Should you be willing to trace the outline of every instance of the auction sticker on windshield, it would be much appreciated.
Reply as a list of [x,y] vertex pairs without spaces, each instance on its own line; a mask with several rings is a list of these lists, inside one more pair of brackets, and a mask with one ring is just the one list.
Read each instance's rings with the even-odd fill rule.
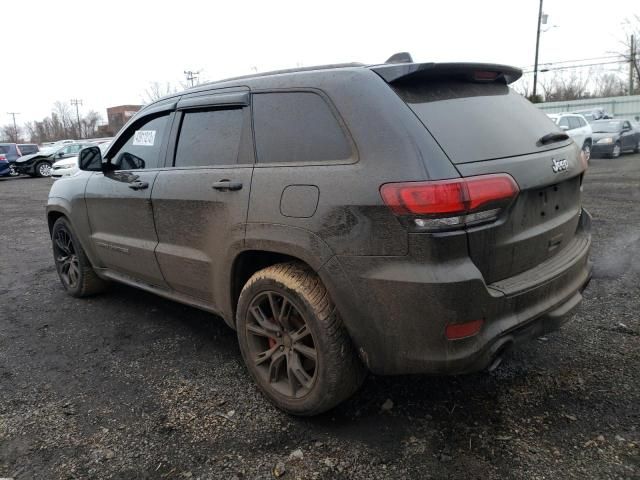
[[153,146],[154,144],[156,132],[155,130],[139,130],[135,132],[133,143],[134,146]]

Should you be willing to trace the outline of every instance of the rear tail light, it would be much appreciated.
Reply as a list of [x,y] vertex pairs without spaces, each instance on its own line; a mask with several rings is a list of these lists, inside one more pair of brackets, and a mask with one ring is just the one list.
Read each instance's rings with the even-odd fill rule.
[[398,216],[406,219],[411,228],[421,231],[428,231],[452,229],[496,220],[502,211],[507,208],[519,193],[519,189],[514,179],[508,174],[492,174],[463,178],[437,181],[390,183],[382,185],[380,192],[385,204]]
[[445,331],[445,335],[448,340],[456,340],[470,337],[478,334],[484,322],[483,320],[476,320],[467,322],[455,324],[451,324],[447,325]]
[[6,161],[6,155],[4,154],[0,154],[0,160],[2,161]]

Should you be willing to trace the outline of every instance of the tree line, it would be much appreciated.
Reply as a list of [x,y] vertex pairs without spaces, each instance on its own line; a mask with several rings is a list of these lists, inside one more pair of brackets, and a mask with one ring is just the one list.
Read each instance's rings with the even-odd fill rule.
[[50,115],[39,121],[30,121],[14,128],[13,124],[4,125],[0,129],[0,138],[3,142],[20,143],[26,142],[39,144],[64,139],[70,139],[93,138],[99,136],[99,127],[102,123],[102,116],[97,112],[92,110],[80,115],[79,122],[75,111],[68,102],[57,101],[54,105]]

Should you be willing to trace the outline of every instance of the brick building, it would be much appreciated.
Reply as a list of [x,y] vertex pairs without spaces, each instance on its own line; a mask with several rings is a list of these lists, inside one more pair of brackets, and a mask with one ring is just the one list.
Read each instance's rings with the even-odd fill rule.
[[109,130],[115,133],[138,111],[142,108],[142,105],[123,105],[107,108],[108,126]]

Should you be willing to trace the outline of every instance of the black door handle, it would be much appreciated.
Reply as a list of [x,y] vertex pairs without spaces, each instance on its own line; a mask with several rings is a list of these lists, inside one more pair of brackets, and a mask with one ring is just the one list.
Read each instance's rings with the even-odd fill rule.
[[242,189],[243,185],[241,182],[232,182],[229,180],[221,180],[212,184],[212,188],[217,190],[224,191],[236,191]]
[[140,190],[148,188],[149,184],[147,182],[137,181],[136,182],[132,182],[132,183],[128,185],[128,187],[134,190]]

